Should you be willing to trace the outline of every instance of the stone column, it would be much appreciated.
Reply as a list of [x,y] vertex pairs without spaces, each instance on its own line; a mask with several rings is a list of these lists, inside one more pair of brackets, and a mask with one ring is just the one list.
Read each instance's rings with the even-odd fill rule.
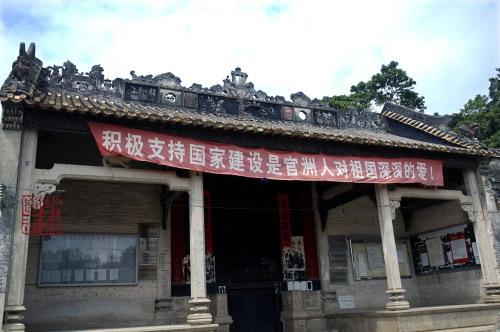
[[191,298],[188,302],[189,308],[189,313],[187,318],[187,322],[192,325],[210,324],[213,320],[209,310],[210,301],[207,297],[206,288],[205,249],[204,211],[203,194],[203,177],[201,172],[191,172],[189,209],[190,215],[190,270],[191,292]]
[[10,267],[7,288],[7,295],[5,311],[5,320],[4,331],[24,331],[23,316],[25,309],[23,304],[24,298],[24,293],[29,236],[24,234],[22,230],[22,208],[21,204],[23,195],[31,195],[34,193],[33,176],[35,165],[37,142],[37,131],[32,128],[24,127],[21,139],[21,149],[18,172],[16,200],[13,229]]
[[487,303],[500,303],[500,286],[496,271],[496,263],[494,251],[492,234],[489,230],[491,226],[492,217],[487,209],[487,205],[480,193],[476,175],[473,170],[468,169],[463,172],[464,177],[464,181],[467,193],[472,199],[472,207],[473,211],[472,215],[474,231],[479,254],[483,279],[483,286],[485,290],[483,301]]
[[329,263],[328,240],[327,231],[322,229],[320,217],[318,209],[318,200],[319,200],[316,188],[316,183],[313,182],[311,183],[312,201],[314,212],[315,230],[316,236],[316,240],[318,256],[320,272],[321,290],[326,291],[329,287]]
[[317,249],[319,265],[320,279],[321,284],[322,306],[324,312],[328,312],[337,309],[336,292],[330,284],[329,267],[330,267],[329,260],[328,233],[326,229],[322,229],[320,214],[318,210],[318,204],[319,200],[316,183],[312,181],[311,185],[312,203],[314,211],[314,218],[316,238]]
[[393,220],[395,217],[395,210],[398,206],[398,204],[392,203],[389,199],[388,191],[386,185],[378,184],[374,184],[377,203],[377,207],[381,234],[386,273],[388,288],[386,291],[389,297],[389,301],[386,305],[386,309],[391,310],[401,310],[408,309],[410,305],[407,301],[404,300],[404,293],[405,291],[402,286],[397,255],[396,245],[393,228]]

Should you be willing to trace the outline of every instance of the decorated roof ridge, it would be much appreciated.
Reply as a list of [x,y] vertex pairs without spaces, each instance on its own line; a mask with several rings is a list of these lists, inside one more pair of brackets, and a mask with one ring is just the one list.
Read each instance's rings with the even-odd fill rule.
[[448,126],[453,119],[454,115],[437,116],[424,114],[404,106],[389,102],[386,102],[382,110],[381,114],[386,117],[429,134],[453,144],[467,148],[485,150],[488,148],[479,143],[479,141],[470,139],[451,130]]
[[[99,115],[196,125],[224,129],[250,131],[301,137],[315,137],[321,139],[368,144],[420,148],[438,151],[461,153],[488,155],[486,151],[480,151],[477,146],[448,141],[458,146],[450,147],[429,144],[413,139],[408,140],[388,133],[383,115],[372,111],[352,109],[346,111],[327,107],[316,99],[312,100],[303,93],[299,92],[291,95],[291,102],[280,96],[270,97],[262,91],[254,89],[253,83],[247,81],[248,75],[238,68],[231,72],[231,76],[223,80],[223,85],[215,85],[207,89],[196,83],[188,88],[182,86],[180,78],[169,72],[155,76],[151,75],[139,76],[132,70],[130,79],[118,78],[112,81],[104,78],[102,65],[94,65],[88,73],[80,72],[72,62],[67,61],[61,66],[54,65],[43,68],[43,62],[35,57],[35,44],[31,44],[26,53],[24,43],[21,43],[19,56],[13,64],[11,72],[0,90],[0,101],[26,104],[44,109],[59,110]],[[11,116],[13,128],[19,126],[18,115],[9,112],[19,112],[18,108],[3,113],[3,120]],[[436,136],[436,128],[429,126],[429,133]],[[10,122],[3,121],[3,127],[8,128]],[[374,138],[366,131],[378,133]],[[390,117],[388,112],[384,112],[386,117]],[[343,132],[338,129],[350,129]],[[385,138],[391,136],[390,141]]]
[[[21,42],[19,56],[13,64],[11,73],[1,88],[2,95],[11,92],[17,94],[22,98],[33,97],[34,88],[44,92],[58,88],[69,91],[75,91],[93,94],[119,94],[120,87],[123,82],[132,83],[155,87],[206,93],[242,99],[254,100],[305,107],[313,107],[327,110],[332,108],[317,98],[311,99],[301,91],[290,94],[291,101],[287,101],[283,96],[270,96],[262,90],[255,90],[253,82],[247,82],[248,74],[242,71],[240,67],[236,67],[223,81],[223,84],[216,84],[209,87],[204,87],[200,84],[194,83],[189,87],[182,86],[180,78],[169,71],[158,75],[137,75],[135,70],[130,71],[130,78],[117,78],[111,80],[104,77],[104,68],[99,64],[93,65],[89,72],[79,72],[76,65],[68,60],[61,65],[55,65],[44,67],[42,61],[35,56],[35,44],[31,43],[28,52],[24,51],[26,45]],[[32,79],[28,82],[29,88],[24,89],[15,82],[23,82],[28,75]],[[37,67],[30,70],[35,63]]]
[[[138,75],[132,70],[130,79],[117,78],[112,81],[104,77],[102,65],[94,65],[89,72],[80,72],[71,61],[64,62],[62,66],[56,65],[43,67],[41,61],[35,57],[33,42],[30,47],[33,51],[28,53],[20,51],[18,58],[13,65],[13,69],[0,90],[0,96],[4,101],[12,98],[22,100],[26,103],[33,103],[34,98],[45,93],[76,94],[98,99],[105,98],[113,102],[123,101],[163,107],[178,107],[220,115],[226,114],[237,117],[264,118],[279,121],[311,123],[315,125],[339,128],[359,128],[373,130],[384,130],[384,123],[380,114],[366,110],[355,110],[342,111],[327,106],[317,99],[312,100],[302,92],[292,93],[290,102],[281,96],[269,96],[261,90],[255,90],[253,83],[247,82],[248,74],[237,68],[219,84],[206,88],[196,83],[188,87],[182,87],[180,78],[170,72],[157,75]],[[16,70],[21,66],[23,70]],[[33,62],[37,65],[32,67]]]

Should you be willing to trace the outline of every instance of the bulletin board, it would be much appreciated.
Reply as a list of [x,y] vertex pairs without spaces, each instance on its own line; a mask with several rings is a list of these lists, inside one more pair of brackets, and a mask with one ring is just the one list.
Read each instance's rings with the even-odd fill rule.
[[[351,242],[353,269],[353,274],[354,280],[359,280],[379,278],[385,278],[386,274],[382,246],[380,242]],[[412,277],[409,250],[406,242],[402,241],[397,241],[396,244],[400,274],[403,277]]]
[[479,255],[472,224],[469,223],[446,228],[432,232],[420,234],[411,239],[411,244],[414,260],[415,270],[417,274],[427,274],[441,271],[461,269],[467,267],[472,267],[480,265]]

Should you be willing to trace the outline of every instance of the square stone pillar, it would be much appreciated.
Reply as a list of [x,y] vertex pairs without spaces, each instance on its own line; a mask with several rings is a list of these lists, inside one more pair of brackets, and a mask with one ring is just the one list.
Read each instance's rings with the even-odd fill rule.
[[37,131],[32,128],[24,127],[21,139],[21,149],[18,172],[18,179],[16,187],[16,202],[14,216],[10,266],[7,287],[7,292],[4,322],[4,331],[24,331],[25,327],[23,321],[25,308],[23,304],[24,300],[24,294],[29,235],[24,234],[22,228],[22,199],[24,195],[33,195],[34,191],[33,176],[36,158],[37,140]]
[[322,198],[318,197],[316,182],[312,182],[311,185],[312,203],[314,211],[314,219],[316,239],[317,251],[318,255],[319,267],[321,286],[321,291],[328,291],[330,287],[329,280],[329,256],[328,239],[327,230],[322,228],[319,211],[318,210],[318,201]]
[[398,202],[390,202],[388,193],[387,186],[382,184],[375,184],[375,190],[380,228],[387,281],[388,288],[385,292],[388,294],[389,300],[386,305],[386,309],[391,310],[401,310],[408,309],[410,306],[408,302],[404,300],[404,293],[405,291],[402,287],[399,268],[395,238],[393,228],[393,219],[395,219],[395,209],[399,206]]
[[187,318],[187,322],[192,325],[197,325],[210,324],[212,321],[212,316],[209,309],[210,300],[207,298],[206,287],[205,250],[204,204],[203,197],[203,177],[201,172],[191,172],[190,177],[189,205],[190,221],[190,266],[191,298],[188,302],[189,308],[189,313]]
[[500,285],[498,282],[498,277],[496,271],[496,262],[493,244],[493,235],[491,229],[493,214],[497,211],[488,211],[488,205],[486,201],[485,193],[480,194],[480,188],[484,191],[483,187],[478,185],[478,178],[473,170],[468,169],[463,172],[465,186],[467,193],[472,199],[472,213],[469,214],[473,223],[474,231],[476,237],[476,241],[479,253],[483,280],[483,286],[485,290],[483,301],[487,303],[500,303]]

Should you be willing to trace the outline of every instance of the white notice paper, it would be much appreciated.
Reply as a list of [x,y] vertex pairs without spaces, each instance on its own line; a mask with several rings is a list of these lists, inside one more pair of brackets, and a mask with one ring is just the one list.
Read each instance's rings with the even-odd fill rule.
[[440,238],[433,238],[425,241],[429,258],[430,265],[435,267],[444,265],[445,263],[443,249],[442,242]]
[[465,259],[469,257],[467,253],[465,239],[458,239],[456,240],[452,240],[451,243],[451,249],[453,256],[453,260]]
[[476,264],[480,264],[480,260],[479,253],[478,249],[477,244],[476,242],[472,242],[472,246],[474,257]]
[[426,253],[420,253],[421,265],[424,266],[429,266],[429,261],[428,254]]
[[404,264],[405,262],[405,252],[402,250],[397,250],[397,256],[399,265],[400,264]]
[[71,272],[73,271],[69,270],[62,270],[62,276],[61,281],[64,282],[70,282],[71,280]]
[[357,255],[358,263],[358,271],[359,277],[367,277],[368,275],[367,270],[367,266],[365,256],[364,254],[359,254]]
[[110,269],[109,272],[109,280],[115,281],[118,280],[118,269]]
[[98,276],[98,280],[101,281],[107,280],[107,270],[105,269],[98,269],[97,272]]
[[350,309],[355,308],[354,297],[353,295],[341,295],[337,296],[337,297],[340,310],[341,309]]
[[95,269],[88,269],[86,270],[85,271],[85,277],[86,281],[94,281],[95,279]]
[[53,270],[51,274],[51,282],[53,282],[57,283],[61,282],[61,274],[62,270]]
[[74,269],[74,281],[79,282],[83,281],[84,270],[80,269],[76,269],[75,271]]
[[370,245],[366,247],[367,251],[368,261],[369,266],[373,269],[376,268],[380,268],[384,267],[384,263],[380,248],[378,245]]

